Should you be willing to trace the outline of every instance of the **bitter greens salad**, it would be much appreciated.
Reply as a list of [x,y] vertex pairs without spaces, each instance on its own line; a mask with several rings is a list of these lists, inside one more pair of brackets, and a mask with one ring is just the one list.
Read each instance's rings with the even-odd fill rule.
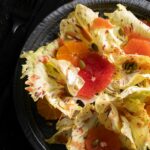
[[25,58],[26,62],[22,66],[22,78],[27,77],[26,84],[26,89],[36,103],[46,101],[49,106],[51,118],[57,120],[56,127],[57,131],[53,136],[45,140],[51,144],[56,143],[61,144],[65,144],[68,150],[149,150],[150,148],[150,27],[147,21],[140,20],[130,11],[124,6],[120,4],[117,5],[117,9],[111,13],[104,13],[105,18],[100,17],[97,12],[81,4],[77,4],[74,11],[69,14],[67,18],[63,19],[60,23],[60,32],[58,38],[46,45],[41,47],[34,51],[23,52],[20,58]]

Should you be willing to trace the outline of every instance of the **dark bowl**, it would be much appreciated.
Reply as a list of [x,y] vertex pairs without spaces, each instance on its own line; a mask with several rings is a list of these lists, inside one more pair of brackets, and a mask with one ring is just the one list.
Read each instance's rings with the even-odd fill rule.
[[[76,4],[79,3],[86,5],[96,11],[99,11],[101,16],[105,11],[109,12],[113,11],[116,7],[116,3],[121,3],[128,7],[126,9],[130,10],[137,16],[144,19],[150,18],[150,4],[148,1],[142,0],[77,0],[64,5],[59,8],[55,11],[50,14],[37,26],[29,37],[24,46],[22,50],[23,51],[27,51],[33,49],[35,49],[34,50],[40,46],[45,44],[53,40],[57,37],[57,33],[59,32],[59,24],[62,19],[67,16],[68,13],[74,9]],[[53,125],[50,127],[44,120],[44,119],[39,116],[36,110],[36,108],[32,99],[29,95],[24,89],[25,85],[24,84],[25,80],[21,80],[20,78],[21,74],[21,66],[24,62],[24,60],[18,59],[18,63],[16,68],[14,80],[14,101],[17,115],[23,131],[29,141],[35,150],[62,150],[66,149],[64,145],[50,145],[45,142],[45,138],[49,137],[53,134],[55,133],[55,122],[52,122]]]

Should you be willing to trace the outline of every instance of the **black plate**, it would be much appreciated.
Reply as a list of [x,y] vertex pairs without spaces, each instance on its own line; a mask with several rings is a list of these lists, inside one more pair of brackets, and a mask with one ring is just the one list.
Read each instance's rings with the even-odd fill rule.
[[[28,39],[23,48],[22,51],[27,51],[29,50],[38,48],[38,47],[47,43],[55,39],[59,30],[59,24],[61,20],[62,19],[67,16],[68,13],[74,9],[76,4],[80,3],[84,4],[93,9],[100,12],[101,15],[105,11],[113,11],[116,7],[116,3],[121,3],[125,5],[130,10],[139,17],[146,18],[144,19],[150,18],[150,3],[146,1],[142,0],[78,0],[70,3],[66,4],[50,14],[38,25]],[[34,103],[33,105],[33,101],[28,94],[24,89],[24,81],[26,80],[22,80],[20,79],[21,73],[21,65],[25,62],[19,58],[18,63],[16,69],[14,81],[14,99],[16,111],[18,118],[25,135],[35,149],[40,150],[64,150],[66,146],[60,145],[48,145],[44,140],[45,138],[50,136],[51,135],[55,132],[55,122],[52,127],[48,126],[42,118],[36,113],[36,109]]]

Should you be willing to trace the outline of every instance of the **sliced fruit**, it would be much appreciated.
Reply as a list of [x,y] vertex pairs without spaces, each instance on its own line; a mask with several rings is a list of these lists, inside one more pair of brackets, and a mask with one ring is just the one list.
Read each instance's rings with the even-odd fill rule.
[[101,126],[96,127],[92,128],[88,131],[87,137],[85,141],[86,150],[118,150],[122,149],[120,147],[120,142],[117,134],[109,130],[108,130],[101,125]]
[[108,28],[109,29],[113,27],[113,26],[108,19],[106,19],[99,17],[100,18],[96,18],[93,22],[92,27],[91,25],[91,29],[104,28]]
[[82,58],[89,52],[88,48],[83,42],[79,41],[65,41],[63,46],[60,47],[57,52],[56,57],[58,59],[62,59],[70,61],[73,65],[78,66],[80,58]]
[[111,81],[114,71],[114,67],[107,59],[102,56],[99,55],[95,53],[90,53],[85,57],[81,60],[85,63],[84,68],[82,67],[80,67],[79,75],[82,77],[85,82],[83,86],[78,93],[78,96],[84,98],[89,99],[93,97],[96,93],[101,91],[104,90]]
[[143,40],[150,41],[150,39],[148,38],[143,37],[137,33],[131,32],[133,33],[127,34],[128,38],[128,40],[134,39],[138,39]]
[[150,116],[150,104],[148,105],[146,105],[146,110],[149,116]]
[[60,117],[61,113],[59,110],[50,105],[46,99],[45,98],[43,99],[39,99],[36,103],[37,110],[39,114],[40,115],[46,120],[56,120]]
[[150,56],[150,41],[142,39],[136,38],[133,38],[129,39],[128,43],[123,47],[125,48],[123,48],[126,54],[136,54]]

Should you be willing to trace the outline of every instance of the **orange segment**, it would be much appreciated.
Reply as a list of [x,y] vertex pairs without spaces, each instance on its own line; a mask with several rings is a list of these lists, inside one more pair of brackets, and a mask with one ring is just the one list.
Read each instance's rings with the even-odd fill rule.
[[149,116],[150,116],[150,105],[146,105],[146,109]]
[[88,132],[87,136],[85,140],[85,144],[86,150],[120,150],[121,148],[120,139],[119,141],[119,136],[115,133],[113,131],[107,130],[104,126],[100,125],[101,126],[91,128]]
[[104,28],[108,28],[109,29],[113,27],[109,20],[107,19],[106,19],[99,17],[100,18],[96,18],[93,22],[92,27],[91,25],[91,29]]
[[78,66],[79,62],[79,60],[85,56],[89,51],[87,46],[84,43],[80,41],[68,41],[64,42],[64,45],[59,48],[57,52],[56,57],[58,59],[62,59],[70,61],[73,65]]
[[36,104],[37,110],[40,115],[46,120],[56,120],[60,117],[61,113],[59,110],[50,105],[46,99],[45,98],[43,99],[39,99]]
[[150,41],[145,40],[141,39],[134,38],[130,39],[126,45],[125,44],[124,49],[125,53],[130,54],[136,54],[150,56]]
[[84,55],[86,53],[87,53],[88,48],[87,47],[83,42],[75,41],[67,41],[69,42],[65,42],[64,45],[69,49],[71,53],[74,52],[72,53],[77,54]]
[[132,39],[138,39],[143,40],[150,41],[150,39],[148,38],[142,37],[140,34],[132,32],[133,33],[127,34],[129,40]]

